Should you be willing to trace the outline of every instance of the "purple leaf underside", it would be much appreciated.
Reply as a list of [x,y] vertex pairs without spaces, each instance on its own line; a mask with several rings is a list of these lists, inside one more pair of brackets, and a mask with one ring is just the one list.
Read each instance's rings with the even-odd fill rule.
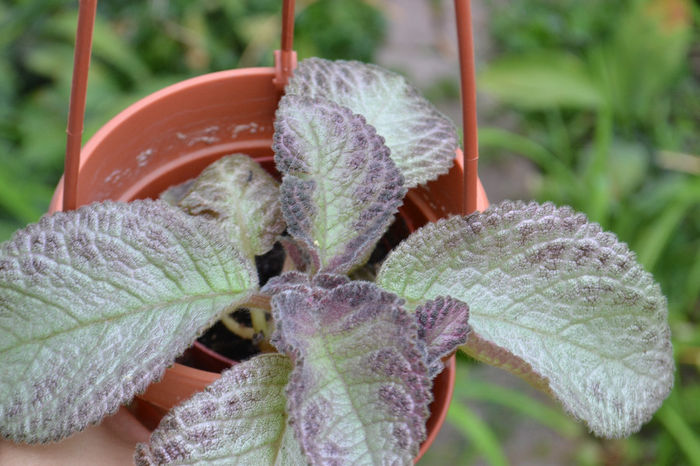
[[449,296],[435,298],[416,308],[416,317],[418,324],[418,330],[419,338],[425,342],[427,353],[427,364],[431,377],[437,376],[444,368],[442,358],[454,352],[457,348],[465,343],[470,331],[468,323],[469,309],[468,305]]

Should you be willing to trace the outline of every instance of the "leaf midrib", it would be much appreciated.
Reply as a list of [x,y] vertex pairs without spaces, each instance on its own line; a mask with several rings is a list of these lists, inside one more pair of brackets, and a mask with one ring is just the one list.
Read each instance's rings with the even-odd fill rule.
[[[479,312],[478,309],[472,308],[470,311],[470,321],[475,317],[479,317],[488,320],[496,321],[531,332],[540,336],[540,338],[552,338],[564,344],[569,344],[607,360],[618,362],[631,371],[640,375],[637,371],[621,361],[622,357],[618,358],[597,353],[594,349],[590,348],[552,332],[547,332],[542,329],[535,328],[523,325],[513,321],[500,318],[493,313],[488,314]],[[425,285],[420,297],[416,299],[410,298],[406,298],[409,302],[419,302],[425,299],[429,299],[435,293],[428,293],[433,285],[438,282],[444,273],[450,271],[454,271],[454,267],[449,266],[439,270],[439,273],[435,273],[433,279]],[[516,300],[509,296],[508,297],[513,304],[524,303],[526,299],[541,292],[545,288],[546,284],[542,285],[534,289],[526,296]],[[591,276],[587,270],[579,274],[574,273],[566,277],[560,277],[560,281],[566,281],[578,279],[585,276]],[[416,282],[413,280],[407,279],[403,281],[401,290],[397,294],[405,298],[407,286],[411,282]],[[467,298],[469,291],[464,289],[460,296],[452,296],[467,302],[472,301]],[[410,255],[414,260],[418,260],[425,270],[429,269],[426,263],[419,257],[415,255]],[[626,286],[633,289],[643,295],[643,289],[631,284],[626,284]],[[495,269],[493,267],[486,270],[479,270],[482,277]],[[472,253],[478,256],[478,251],[472,251]],[[480,284],[487,288],[486,284],[482,282]],[[504,310],[501,314],[505,315],[508,313]],[[413,267],[412,272],[418,269]],[[473,329],[478,332],[478,327]],[[520,251],[517,255],[523,255]],[[377,282],[381,282],[379,276]]]
[[[550,338],[557,341],[561,344],[567,344],[606,360],[619,364],[636,374],[643,377],[654,378],[654,375],[645,374],[641,373],[621,360],[628,358],[629,354],[615,357],[598,353],[594,349],[573,341],[555,333],[548,333],[542,330],[531,327],[509,320],[496,317],[497,316],[472,311],[470,316],[478,316],[487,320],[497,321],[501,324],[521,329],[525,333],[530,332],[537,335],[543,339]],[[525,356],[516,354],[517,356],[527,360]],[[479,329],[473,326],[475,331],[480,334]],[[514,352],[509,348],[505,347],[509,352]],[[501,346],[501,343],[495,343]]]
[[[156,304],[139,306],[131,310],[99,319],[91,320],[87,321],[63,330],[52,332],[45,336],[22,341],[5,349],[0,350],[0,354],[31,344],[35,344],[55,338],[57,336],[79,331],[87,327],[101,324],[146,312],[152,312],[179,304],[187,304],[199,301],[214,300],[220,297],[240,295],[251,294],[252,290],[238,291],[216,292],[201,294],[190,295],[183,297],[160,302]],[[216,313],[219,314],[232,305],[236,301],[232,299],[232,304]],[[31,300],[35,300],[38,298],[22,293]]]
[[[345,397],[348,401],[351,408],[353,416],[357,419],[357,423],[361,426],[362,438],[362,444],[368,447],[369,445],[368,435],[366,426],[359,414],[360,410],[356,406],[348,388],[351,384],[348,383],[343,376],[343,373],[338,366],[336,359],[330,347],[330,344],[325,333],[321,332],[320,338],[321,342],[320,346],[330,362],[336,375],[335,380],[339,380]],[[367,453],[374,459],[373,449],[367,448]],[[322,389],[331,384],[327,384],[320,388]]]

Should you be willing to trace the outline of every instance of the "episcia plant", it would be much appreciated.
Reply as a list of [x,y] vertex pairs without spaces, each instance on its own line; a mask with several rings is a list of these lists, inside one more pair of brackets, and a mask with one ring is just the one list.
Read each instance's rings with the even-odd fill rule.
[[[135,454],[137,464],[214,462],[249,464],[411,464],[424,438],[433,378],[443,369],[443,358],[459,348],[476,359],[513,371],[547,392],[599,437],[627,437],[649,419],[671,390],[673,366],[665,297],[625,244],[568,208],[508,201],[467,217],[455,216],[419,228],[388,254],[372,281],[352,280],[392,221],[406,191],[449,170],[458,143],[453,125],[399,76],[372,65],[311,59],[299,63],[276,113],[273,148],[280,184],[248,157],[236,153],[211,164],[197,179],[167,191],[161,200],[96,203],[71,212],[52,214],[16,233],[0,250],[0,433],[19,443],[57,441],[100,420],[150,385],[207,327],[241,307],[249,309],[256,335],[278,351],[262,353],[232,367],[204,391],[173,409]],[[278,241],[283,242],[288,259],[284,272],[260,287],[254,261]]]

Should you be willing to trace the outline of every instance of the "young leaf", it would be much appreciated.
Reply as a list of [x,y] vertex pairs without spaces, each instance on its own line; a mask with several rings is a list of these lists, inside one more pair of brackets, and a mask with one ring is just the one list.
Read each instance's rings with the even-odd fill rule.
[[506,202],[466,218],[455,217],[428,225],[415,233],[389,255],[380,272],[376,283],[404,298],[412,305],[437,296],[448,295],[469,303],[471,332],[465,350],[479,358],[496,362],[543,384],[574,417],[585,421],[598,436],[611,437],[630,435],[649,419],[669,393],[673,379],[673,362],[666,302],[653,278],[635,262],[634,254],[611,234],[602,232],[598,224],[590,224],[582,214],[548,204],[543,205]]
[[201,215],[227,224],[233,239],[242,251],[249,257],[266,253],[272,248],[277,238],[284,231],[285,226],[280,209],[279,198],[279,184],[255,161],[243,154],[234,154],[222,158],[208,166],[194,181],[188,191],[177,204],[190,215]]
[[189,191],[195,181],[195,178],[191,178],[191,179],[176,185],[171,186],[160,194],[159,199],[164,201],[173,206],[177,206],[178,204],[185,196]]
[[129,204],[109,202],[87,206],[75,211],[54,214],[20,231],[0,247],[0,434],[15,441],[38,442],[57,440],[100,420],[159,378],[167,366],[208,326],[226,309],[245,301],[258,284],[253,264],[227,243],[226,234],[209,222],[185,214],[161,201],[137,201]]
[[316,58],[310,58],[300,62],[286,88],[286,93],[329,99],[363,116],[385,140],[391,152],[391,157],[404,177],[406,186],[410,188],[426,182],[448,171],[452,165],[458,143],[457,134],[452,122],[443,115],[401,76],[377,66],[354,61],[332,61]]
[[137,465],[188,464],[244,464],[267,465],[307,465],[307,460],[303,455],[291,429],[288,425],[285,409],[286,399],[284,392],[292,366],[288,357],[278,354],[264,354],[234,366],[221,374],[221,378],[199,393],[170,411],[151,435],[150,444],[138,444],[135,457]]
[[346,277],[322,274],[306,287],[296,284],[272,298],[273,311],[278,327],[271,340],[280,350],[290,355],[294,363],[287,390],[289,415],[303,450],[312,464],[410,464],[425,436],[425,423],[431,398],[430,383],[422,355],[418,348],[416,323],[413,316],[402,308],[400,299],[368,282],[348,282]]
[[468,305],[449,296],[435,298],[416,308],[416,317],[418,324],[418,337],[426,343],[427,357],[426,363],[431,377],[435,377],[445,368],[441,359],[455,351],[459,346],[465,344],[470,330],[468,323],[469,313]]
[[290,233],[308,248],[312,264],[320,265],[322,271],[332,273],[344,273],[367,260],[375,244],[388,227],[406,191],[400,173],[388,155],[389,151],[375,131],[362,117],[328,100],[286,95],[280,102],[277,113],[273,148],[278,169],[284,175],[282,185],[282,210]]

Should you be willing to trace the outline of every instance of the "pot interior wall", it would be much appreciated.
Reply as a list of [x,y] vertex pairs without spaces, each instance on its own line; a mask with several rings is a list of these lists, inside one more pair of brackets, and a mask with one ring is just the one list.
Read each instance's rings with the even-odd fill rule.
[[[209,164],[223,155],[240,152],[264,159],[273,156],[270,148],[273,132],[273,120],[280,94],[271,82],[275,71],[271,68],[251,68],[226,71],[204,75],[172,85],[137,102],[118,115],[98,131],[82,149],[78,187],[78,205],[109,199],[126,201],[139,198],[154,197],[169,186],[196,176]],[[410,190],[402,209],[412,219],[411,230],[444,216],[461,212],[460,192],[462,171],[458,160],[450,172],[425,186]],[[62,202],[62,180],[52,199],[50,211],[60,210]],[[478,201],[481,209],[488,204],[480,186]]]
[[[186,179],[195,175],[219,156],[245,150],[253,156],[269,153],[269,145],[273,132],[272,122],[280,94],[271,82],[275,71],[271,68],[253,68],[219,72],[196,77],[165,88],[137,102],[119,114],[99,130],[82,149],[78,187],[78,205],[107,199],[126,200],[147,196],[166,187],[173,172]],[[56,210],[62,201],[62,190],[60,184],[51,206]]]

